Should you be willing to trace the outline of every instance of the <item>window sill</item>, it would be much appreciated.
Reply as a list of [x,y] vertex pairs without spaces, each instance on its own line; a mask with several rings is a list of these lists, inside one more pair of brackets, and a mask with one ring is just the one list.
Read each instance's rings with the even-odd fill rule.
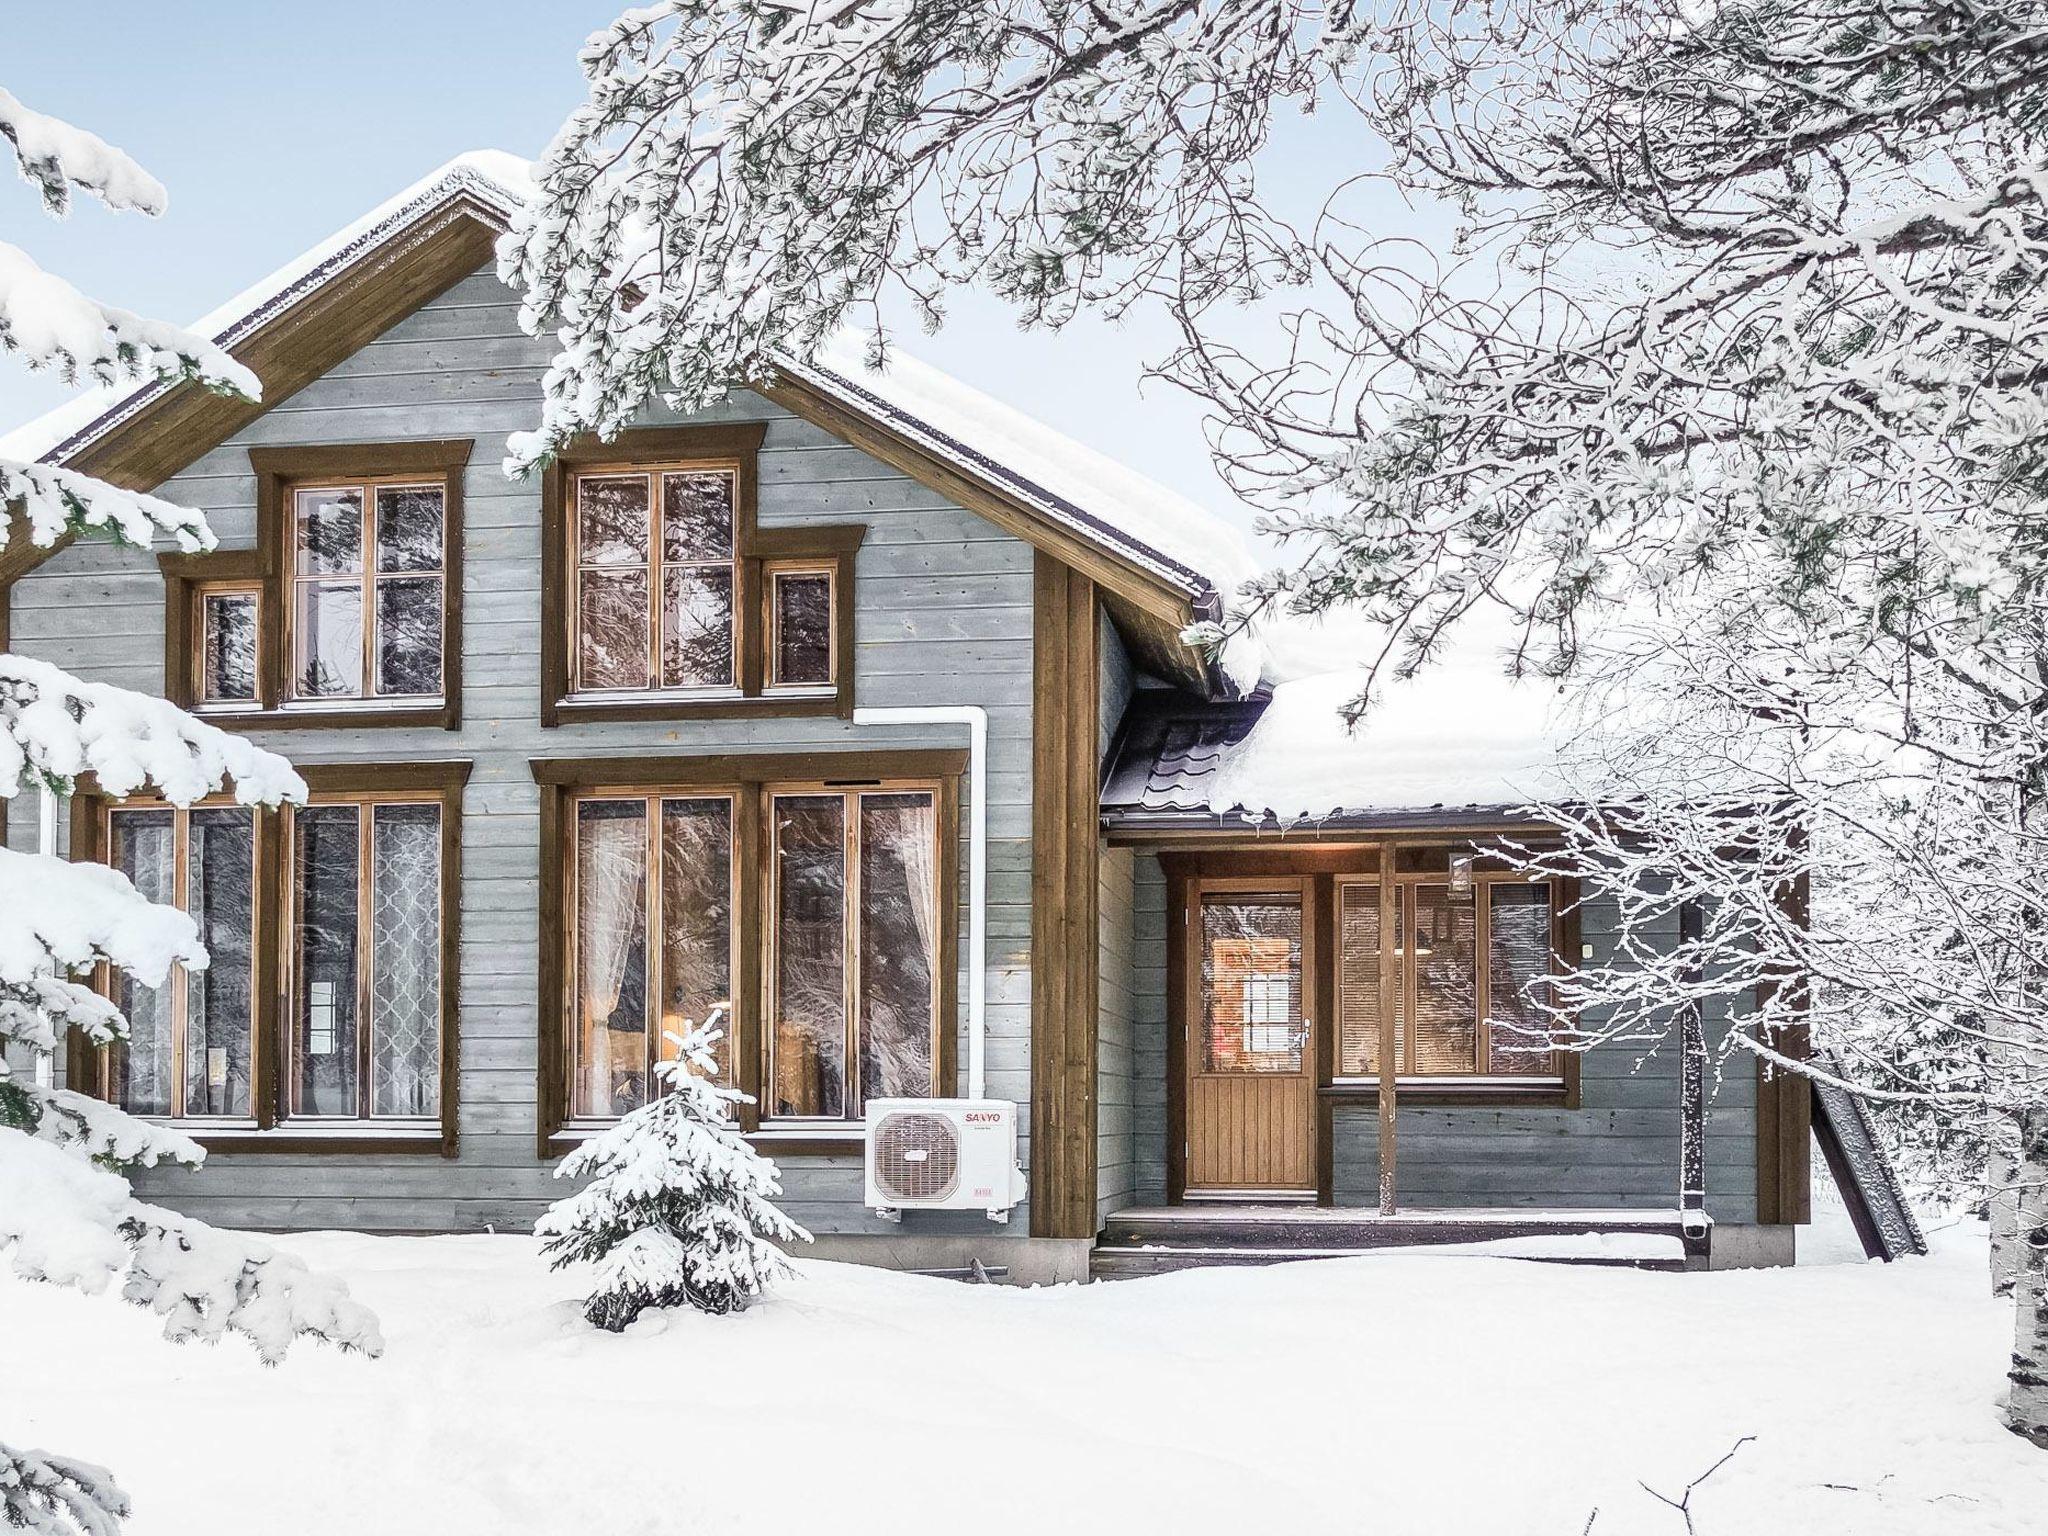
[[423,1154],[453,1157],[456,1151],[455,1132],[438,1124],[395,1124],[372,1122],[349,1122],[323,1126],[295,1122],[264,1129],[249,1123],[189,1122],[158,1122],[189,1137],[210,1153],[360,1155]]
[[[1418,1107],[1468,1106],[1497,1107],[1579,1107],[1571,1084],[1563,1078],[1434,1078],[1419,1077],[1396,1079],[1396,1103]],[[1320,1088],[1319,1095],[1327,1101],[1342,1103],[1372,1103],[1378,1101],[1379,1081],[1375,1078],[1346,1078]]]
[[276,709],[241,709],[216,706],[194,708],[191,713],[211,723],[246,730],[269,730],[311,728],[387,728],[424,727],[454,730],[459,728],[459,711],[445,699],[433,699],[414,704],[397,705],[380,699],[361,704],[291,705]]
[[757,695],[744,695],[736,690],[693,694],[638,692],[574,694],[558,699],[544,711],[543,726],[554,726],[578,721],[613,722],[756,718],[852,716],[851,690],[834,687],[766,690]]

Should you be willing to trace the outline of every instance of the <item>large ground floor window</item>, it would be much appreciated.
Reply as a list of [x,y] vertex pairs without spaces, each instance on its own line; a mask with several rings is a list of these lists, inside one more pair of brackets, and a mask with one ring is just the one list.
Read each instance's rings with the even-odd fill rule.
[[844,754],[846,777],[816,778],[821,756],[536,763],[544,792],[543,932],[559,934],[560,952],[544,954],[543,1132],[615,1118],[648,1101],[655,1065],[674,1054],[680,1031],[716,1017],[724,1031],[716,1052],[721,1079],[751,1096],[742,1116],[748,1127],[813,1134],[859,1123],[869,1099],[949,1092],[956,939],[957,752]]
[[110,994],[130,1022],[129,1040],[73,1060],[79,1079],[131,1112],[189,1122],[214,1135],[259,1133],[277,1142],[302,1134],[324,1147],[338,1135],[423,1137],[452,1147],[456,848],[466,764],[302,766],[312,794],[308,804],[272,811],[212,802],[186,809],[137,801],[97,802],[87,796],[73,830],[75,853],[100,858],[126,874],[147,897],[191,914],[210,958],[203,970],[176,966],[159,988],[109,975]]

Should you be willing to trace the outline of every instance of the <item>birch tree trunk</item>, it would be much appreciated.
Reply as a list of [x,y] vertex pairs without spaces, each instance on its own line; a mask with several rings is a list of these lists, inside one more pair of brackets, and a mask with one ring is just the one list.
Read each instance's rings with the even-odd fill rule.
[[2022,1116],[2015,1198],[2017,1213],[2016,1248],[2018,1259],[2014,1286],[2015,1330],[2007,1421],[2012,1430],[2048,1452],[2048,1111],[2035,1109]]
[[1994,1296],[2012,1295],[2020,1259],[2017,1244],[2018,1200],[2018,1175],[2017,1130],[2005,1124],[1998,1131],[1989,1157],[1986,1181],[1986,1201],[1990,1232],[1990,1277]]

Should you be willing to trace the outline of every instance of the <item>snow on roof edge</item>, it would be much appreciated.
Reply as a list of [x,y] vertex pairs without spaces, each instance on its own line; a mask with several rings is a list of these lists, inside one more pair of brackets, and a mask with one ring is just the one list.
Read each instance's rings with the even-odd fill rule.
[[[782,363],[790,372],[894,424],[932,451],[994,482],[1200,601],[1222,604],[1257,570],[1238,532],[1201,506],[1005,403],[961,383],[909,354],[894,349],[889,370],[880,374],[844,360]],[[532,192],[531,163],[507,151],[483,149],[460,154],[193,322],[187,328],[229,348],[365,251],[403,237],[416,223],[459,195],[472,195],[507,220]],[[0,456],[61,463],[155,402],[174,385],[152,384],[91,389],[0,437]],[[1241,689],[1256,683],[1262,656],[1255,642],[1240,632],[1220,661],[1225,672]],[[1075,498],[1076,489],[1092,480],[1104,502],[1148,525],[1146,538]],[[1008,452],[1001,459],[989,448],[991,438]],[[925,387],[902,387],[906,373]]]
[[[363,251],[401,237],[420,219],[461,194],[474,195],[508,219],[531,190],[530,163],[509,152],[485,149],[460,154],[248,287],[185,328],[229,348],[262,322],[321,284],[333,270]],[[168,392],[174,384],[157,382],[90,389],[0,437],[0,456],[61,463]]]

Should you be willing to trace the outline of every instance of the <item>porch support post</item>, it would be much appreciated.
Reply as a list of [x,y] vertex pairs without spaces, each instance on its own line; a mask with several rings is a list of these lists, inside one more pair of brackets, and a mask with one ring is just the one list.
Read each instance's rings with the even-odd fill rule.
[[1399,1037],[1396,1026],[1397,1000],[1405,983],[1396,955],[1406,951],[1399,934],[1400,904],[1396,885],[1394,851],[1390,843],[1379,847],[1379,874],[1381,947],[1378,1064],[1378,1119],[1379,1211],[1387,1217],[1397,1213],[1397,1093]]
[[1032,1236],[1090,1240],[1097,1235],[1097,1106],[1099,953],[1099,722],[1100,634],[1096,586],[1092,581],[1042,551],[1035,557],[1031,884],[1031,1106],[1029,1159]]
[[[1705,1088],[1707,1052],[1700,1004],[1694,994],[1681,1001],[1679,1022],[1681,1037],[1681,1224],[1688,1246],[1705,1235]],[[1704,937],[1704,912],[1697,899],[1682,902],[1679,912],[1679,939],[1681,947],[1698,946]],[[1688,988],[1696,989],[1703,978],[1703,968],[1696,950],[1687,959],[1683,974]]]

